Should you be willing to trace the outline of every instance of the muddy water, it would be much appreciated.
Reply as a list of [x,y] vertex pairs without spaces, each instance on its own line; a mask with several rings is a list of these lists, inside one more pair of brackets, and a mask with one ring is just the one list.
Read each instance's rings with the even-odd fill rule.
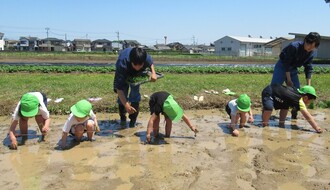
[[[70,148],[64,151],[57,149],[57,145],[61,137],[61,129],[66,119],[66,116],[53,116],[52,121],[52,130],[48,136],[46,142],[38,143],[38,134],[35,122],[30,120],[29,138],[25,145],[19,146],[18,150],[9,150],[6,146],[9,142],[6,136],[11,118],[0,118],[1,124],[0,129],[3,142],[1,147],[0,162],[1,169],[0,188],[5,189],[116,189],[242,189],[246,190],[255,189],[279,189],[283,190],[302,189],[330,189],[330,132],[326,131],[322,134],[315,133],[306,121],[301,118],[295,121],[287,120],[284,128],[278,128],[278,120],[274,118],[269,127],[261,128],[260,114],[255,115],[255,123],[240,130],[240,137],[231,137],[227,127],[229,120],[223,111],[215,110],[186,111],[193,124],[199,128],[200,132],[196,137],[182,121],[173,125],[171,138],[154,139],[152,144],[145,144],[146,124],[149,117],[148,113],[142,113],[137,128],[121,128],[115,120],[119,116],[111,114],[98,114],[101,130],[99,134],[95,135],[96,140],[92,142],[85,141],[78,144],[71,138],[69,142]],[[320,126],[329,130],[330,114],[329,110],[311,110]],[[159,131],[164,134],[164,123]]]

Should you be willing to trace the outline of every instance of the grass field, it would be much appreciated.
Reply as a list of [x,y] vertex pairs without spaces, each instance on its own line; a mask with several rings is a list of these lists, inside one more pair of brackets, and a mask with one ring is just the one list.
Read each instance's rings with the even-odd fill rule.
[[[52,99],[49,103],[48,107],[52,114],[65,114],[69,113],[69,108],[77,101],[84,98],[101,97],[102,100],[94,103],[94,109],[98,112],[117,112],[117,106],[116,102],[117,96],[112,89],[114,73],[106,74],[66,73],[1,73],[0,81],[1,85],[0,102],[0,115],[9,115],[14,109],[22,94],[32,91],[43,91],[48,97]],[[153,92],[164,90],[170,92],[185,109],[201,109],[218,108],[223,109],[225,103],[234,97],[222,94],[222,90],[228,88],[238,94],[243,93],[247,93],[251,98],[254,106],[260,107],[262,89],[271,81],[271,74],[178,74],[164,73],[165,77],[159,80],[155,83],[146,83],[141,86],[141,93],[142,97],[141,106],[141,110],[147,111],[148,107],[148,99],[144,95],[150,96]],[[330,74],[313,74],[312,83],[316,89],[319,97],[315,103],[322,107],[329,107],[330,79]],[[204,102],[194,101],[193,95],[204,96]],[[220,94],[208,94],[204,91],[216,90]],[[53,101],[58,98],[63,98],[63,102],[57,103]],[[301,83],[305,84],[304,78],[301,78]]]

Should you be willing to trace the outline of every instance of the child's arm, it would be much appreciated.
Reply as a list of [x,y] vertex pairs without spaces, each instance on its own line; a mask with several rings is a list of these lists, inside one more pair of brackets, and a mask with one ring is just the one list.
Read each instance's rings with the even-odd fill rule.
[[234,131],[236,128],[236,127],[239,117],[240,119],[240,114],[235,114],[237,115],[231,115],[231,121],[230,126]]
[[49,118],[45,120],[45,123],[41,130],[43,131],[41,132],[48,132],[50,129],[50,118]]
[[154,82],[157,80],[157,76],[155,71],[154,64],[152,64],[151,67],[151,81]]
[[67,132],[63,132],[62,135],[61,143],[62,141],[61,146],[61,148],[64,149],[66,148],[66,144],[67,138],[68,133]]
[[249,112],[249,116],[248,121],[249,123],[253,123],[254,121],[253,113],[252,112],[252,107]]
[[147,142],[150,142],[151,140],[151,133],[153,130],[154,123],[156,119],[158,116],[154,113],[153,113],[150,118],[148,122],[147,131],[146,138]]
[[195,135],[198,131],[198,129],[193,126],[192,125],[188,117],[187,117],[184,113],[182,118],[184,121],[193,132],[195,132]]
[[95,116],[94,120],[95,128],[95,132],[100,132],[100,130],[97,119]]
[[17,126],[18,122],[18,120],[13,120],[11,126],[9,130],[9,136],[11,143],[10,148],[13,149],[17,149],[17,140],[15,136],[15,130]]
[[237,123],[240,117],[240,114],[237,113],[235,116],[231,115],[231,121],[230,126],[232,130],[232,134],[235,136],[238,136],[239,134],[239,132],[236,128]]
[[305,110],[301,110],[301,114],[302,113],[304,117],[309,123],[316,131],[316,132],[321,133],[322,133],[322,129],[319,127],[318,126],[314,119],[308,111],[307,109]]

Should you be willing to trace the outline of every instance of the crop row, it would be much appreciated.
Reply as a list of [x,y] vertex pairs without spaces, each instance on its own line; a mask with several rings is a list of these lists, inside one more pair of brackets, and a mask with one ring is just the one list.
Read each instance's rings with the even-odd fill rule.
[[[59,66],[47,65],[14,65],[0,64],[0,73],[13,73],[20,72],[43,73],[68,73],[77,72],[88,73],[86,72],[93,73],[111,73],[115,71],[115,66],[98,66],[64,65]],[[252,73],[265,74],[273,72],[273,68],[269,67],[237,66],[238,67],[230,66],[160,66],[156,68],[157,72],[172,73],[201,73],[205,74],[226,73]],[[330,74],[330,67],[319,67],[318,66],[314,67],[314,74]],[[299,72],[303,72],[303,68],[299,68]]]

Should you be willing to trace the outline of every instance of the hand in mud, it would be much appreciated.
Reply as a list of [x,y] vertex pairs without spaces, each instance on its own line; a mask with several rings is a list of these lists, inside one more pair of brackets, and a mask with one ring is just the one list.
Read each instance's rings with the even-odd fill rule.
[[151,136],[149,135],[146,136],[147,143],[151,143]]
[[253,123],[254,122],[254,118],[253,117],[249,117],[248,119],[248,123]]
[[45,127],[45,125],[42,129],[42,132],[45,133],[49,131],[51,129],[49,127]]
[[239,135],[239,131],[236,129],[234,129],[232,133],[233,136],[238,136]]
[[95,132],[100,132],[100,129],[98,125],[96,125],[95,128]]
[[18,145],[16,140],[14,141],[13,141],[9,147],[11,149],[16,150]]
[[315,129],[317,133],[322,133],[324,131],[322,129],[318,127],[318,128]]
[[192,129],[192,131],[196,134],[194,136],[196,137],[198,132],[200,131],[196,128]]

